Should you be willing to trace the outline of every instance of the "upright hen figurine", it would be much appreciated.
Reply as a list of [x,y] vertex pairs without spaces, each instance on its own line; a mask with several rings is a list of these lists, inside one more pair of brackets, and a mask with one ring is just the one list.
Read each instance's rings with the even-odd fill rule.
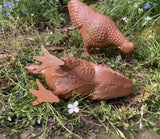
[[64,57],[60,58],[60,59],[52,55],[43,47],[42,46],[42,50],[44,54],[44,58],[43,56],[34,56],[34,60],[35,59],[43,63],[41,64],[43,65],[34,65],[26,66],[25,69],[27,69],[29,73],[38,74],[44,75],[47,84],[52,90],[53,91],[47,90],[45,89],[38,79],[36,81],[39,88],[39,91],[30,89],[29,91],[33,94],[37,96],[37,98],[33,103],[33,105],[36,105],[42,102],[59,102],[59,98],[65,99],[68,98],[74,97],[74,95],[84,96],[88,96],[89,99],[94,99],[92,100],[99,99],[97,100],[114,98],[128,95],[131,91],[133,86],[132,82],[133,81],[128,78],[106,66],[103,66],[96,64],[83,60],[72,57]]
[[111,45],[115,45],[122,51],[126,53],[127,53],[131,52],[134,48],[134,44],[133,43],[128,41],[126,37],[121,33],[115,25],[113,21],[107,16],[101,14],[96,11],[91,7],[83,3],[79,0],[70,0],[70,2],[68,4],[68,8],[72,23],[74,24],[74,26],[80,29],[80,32],[82,36],[84,44],[86,48],[87,53],[88,53],[90,48],[95,47],[99,48],[103,48],[107,47]]

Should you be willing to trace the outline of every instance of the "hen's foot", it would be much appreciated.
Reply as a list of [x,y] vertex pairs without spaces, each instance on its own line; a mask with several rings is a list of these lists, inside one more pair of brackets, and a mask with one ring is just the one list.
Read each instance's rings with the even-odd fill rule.
[[60,101],[58,97],[53,94],[52,91],[48,90],[45,89],[38,79],[36,79],[36,82],[38,86],[39,90],[40,91],[30,89],[29,91],[36,96],[37,96],[37,99],[31,104],[33,105],[37,105],[43,102],[59,102]]

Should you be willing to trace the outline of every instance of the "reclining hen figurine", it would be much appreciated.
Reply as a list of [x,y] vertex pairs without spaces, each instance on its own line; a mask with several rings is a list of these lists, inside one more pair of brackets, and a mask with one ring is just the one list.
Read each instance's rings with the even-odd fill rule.
[[72,22],[75,27],[80,29],[80,32],[82,36],[84,44],[86,48],[87,53],[89,54],[89,50],[92,48],[106,48],[110,46],[111,45],[115,45],[122,51],[126,53],[130,53],[134,48],[134,44],[133,43],[128,41],[126,37],[120,32],[112,20],[112,19],[105,15],[103,15],[101,14],[91,7],[87,5],[79,0],[70,0],[70,2],[68,4],[68,8],[70,16]]
[[41,64],[43,65],[30,65],[25,67],[29,73],[36,74],[44,75],[47,85],[53,90],[46,90],[37,78],[36,82],[38,86],[39,90],[40,91],[30,89],[29,91],[33,94],[37,96],[37,98],[33,103],[33,105],[36,105],[42,102],[60,102],[59,98],[64,99],[68,99],[74,97],[73,95],[80,96],[85,97],[83,96],[88,96],[89,99],[96,100],[109,99],[128,95],[131,91],[133,86],[132,81],[132,80],[128,78],[106,66],[104,66],[96,64],[83,60],[72,57],[64,57],[60,58],[60,59],[52,55],[42,46],[42,50],[44,54],[44,56],[34,56],[33,58],[43,63]]

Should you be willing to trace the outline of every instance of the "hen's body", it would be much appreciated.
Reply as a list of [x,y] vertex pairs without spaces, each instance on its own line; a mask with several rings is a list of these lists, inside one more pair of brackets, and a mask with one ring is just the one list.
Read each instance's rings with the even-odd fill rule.
[[69,98],[73,97],[73,91],[74,91],[80,96],[85,96],[92,92],[93,92],[95,84],[92,81],[94,77],[95,73],[93,68],[94,68],[93,66],[86,61],[85,61],[71,57],[64,57],[60,59],[66,64],[59,66],[55,67],[51,67],[47,68],[44,75],[45,75],[45,78],[48,85],[52,90],[56,90],[56,94],[54,93],[56,95],[60,97],[61,98]]
[[128,41],[126,37],[123,36],[123,35],[118,29],[115,25],[113,21],[107,16],[101,14],[96,11],[91,7],[83,3],[79,0],[70,0],[69,4],[68,2],[69,15],[70,13],[71,20],[74,26],[80,29],[80,33],[81,33],[83,40],[85,46],[87,51],[92,47],[103,48],[107,47],[113,44],[114,45],[115,45],[121,50],[126,53],[127,53],[131,52],[134,48],[134,44],[133,43]]
[[[41,102],[57,102],[59,101],[58,97],[61,98],[70,98],[75,96],[88,96],[89,99],[99,99],[99,100],[103,99],[107,99],[119,97],[127,95],[131,92],[132,88],[132,82],[133,81],[128,78],[106,66],[103,66],[96,64],[83,60],[71,57],[64,57],[60,59],[56,58],[49,54],[47,50],[44,48],[42,48],[43,52],[45,55],[45,57],[33,57],[37,60],[42,62],[42,65],[38,66],[39,65],[32,65],[25,67],[30,73],[37,74],[43,74],[45,77],[47,85],[53,90],[52,93],[45,91],[41,84],[37,80],[37,84],[39,87],[40,91],[38,92],[35,90],[31,90],[29,91],[37,96],[38,96],[38,100],[33,104],[35,105]],[[41,87],[42,89],[44,91],[41,91]],[[53,96],[53,99],[50,98]],[[54,100],[56,97],[56,101]]]

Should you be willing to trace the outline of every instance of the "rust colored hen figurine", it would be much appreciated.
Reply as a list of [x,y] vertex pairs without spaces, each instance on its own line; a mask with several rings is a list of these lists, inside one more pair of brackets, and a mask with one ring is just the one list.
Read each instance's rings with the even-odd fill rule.
[[84,96],[88,96],[89,99],[98,100],[114,98],[128,95],[131,91],[133,86],[132,82],[133,81],[128,78],[106,66],[103,66],[96,64],[83,60],[72,57],[64,57],[60,58],[60,59],[52,55],[43,47],[42,46],[42,50],[44,54],[44,58],[43,56],[34,56],[33,58],[43,63],[41,64],[43,65],[34,65],[26,66],[25,68],[29,73],[36,74],[40,74],[45,76],[45,78],[47,85],[53,90],[46,90],[43,86],[39,81],[37,78],[36,82],[38,86],[39,90],[40,91],[30,89],[29,91],[33,94],[37,96],[37,98],[33,103],[33,105],[36,105],[42,102],[59,102],[59,98],[65,99],[73,97],[75,95]]
[[71,20],[74,26],[80,29],[80,32],[82,36],[84,44],[86,48],[87,53],[89,53],[89,50],[92,48],[105,48],[111,45],[115,45],[122,51],[126,53],[130,53],[134,48],[134,44],[133,43],[128,41],[126,37],[121,33],[115,25],[113,21],[107,16],[101,14],[96,11],[91,7],[90,7],[79,0],[70,0],[70,2],[68,4],[68,8]]

